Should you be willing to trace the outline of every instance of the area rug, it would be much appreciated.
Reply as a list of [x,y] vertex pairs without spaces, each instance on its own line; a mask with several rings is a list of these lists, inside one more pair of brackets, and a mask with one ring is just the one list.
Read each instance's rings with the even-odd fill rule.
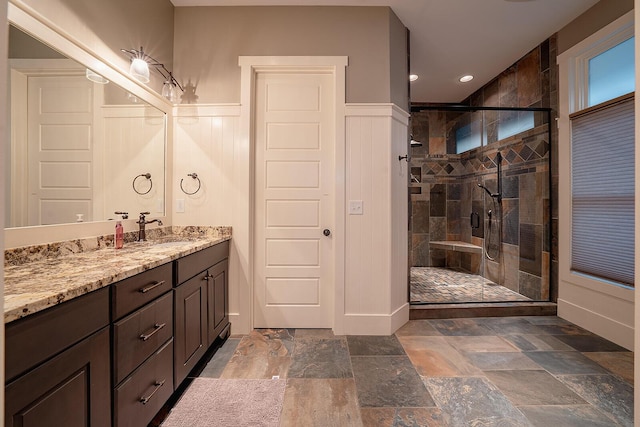
[[245,426],[258,427],[278,427],[283,403],[286,380],[223,379],[195,378],[163,423],[161,427],[241,427]]

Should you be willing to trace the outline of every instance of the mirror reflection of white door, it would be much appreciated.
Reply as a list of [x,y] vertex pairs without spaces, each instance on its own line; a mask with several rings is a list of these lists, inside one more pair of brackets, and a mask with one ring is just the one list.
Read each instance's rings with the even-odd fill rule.
[[28,173],[28,217],[29,225],[40,225],[75,222],[78,214],[82,214],[85,221],[92,221],[92,170],[93,148],[92,140],[93,106],[93,84],[83,76],[29,76],[28,81],[28,154],[30,169]]
[[295,73],[258,72],[256,76],[255,97],[255,201],[254,326],[258,328],[332,328],[333,305],[332,260],[332,237],[323,235],[324,230],[331,231],[333,215],[334,139],[334,107],[332,74],[319,72]]

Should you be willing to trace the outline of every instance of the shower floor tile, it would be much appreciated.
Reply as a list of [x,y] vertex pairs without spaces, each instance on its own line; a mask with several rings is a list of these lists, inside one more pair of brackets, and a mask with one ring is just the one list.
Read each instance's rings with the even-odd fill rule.
[[531,301],[529,298],[480,276],[444,268],[432,267],[411,267],[410,302],[415,303],[459,303],[492,302]]

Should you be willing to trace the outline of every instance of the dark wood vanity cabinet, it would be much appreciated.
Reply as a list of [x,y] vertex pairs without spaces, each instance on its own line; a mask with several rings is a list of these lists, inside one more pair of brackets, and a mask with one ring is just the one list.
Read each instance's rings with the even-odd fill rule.
[[227,262],[229,247],[228,241],[219,244],[179,259],[175,262],[176,286],[174,293],[175,333],[174,368],[174,380],[176,384],[180,384],[199,361],[214,340],[226,330],[229,324],[228,317],[228,283]]
[[106,427],[111,426],[111,402],[109,316],[109,289],[105,288],[77,298],[44,311],[10,323],[6,325],[6,347],[5,426],[25,427],[62,426],[89,426]]
[[175,333],[174,366],[174,378],[175,384],[180,384],[194,367],[207,350],[207,283],[205,279],[206,271],[177,286],[174,292]]
[[146,426],[169,399],[178,386],[201,359],[215,339],[228,333],[229,327],[228,305],[228,262],[229,243],[225,241],[61,304],[7,324],[5,329],[6,345],[5,425],[13,427],[45,427],[49,426],[82,427],[130,427]]
[[208,345],[210,345],[219,337],[223,338],[228,331],[229,321],[228,296],[228,260],[224,259],[208,269],[207,291],[208,299],[208,306],[207,310],[208,318]]

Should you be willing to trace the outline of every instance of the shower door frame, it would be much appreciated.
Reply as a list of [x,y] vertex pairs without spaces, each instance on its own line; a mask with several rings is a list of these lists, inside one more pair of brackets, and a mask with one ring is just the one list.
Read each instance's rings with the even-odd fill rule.
[[[558,284],[552,281],[553,262],[552,261],[554,253],[552,239],[553,206],[555,204],[552,167],[553,163],[552,116],[552,109],[547,107],[475,107],[458,104],[431,104],[427,105],[411,104],[410,113],[425,111],[463,112],[492,111],[537,112],[546,114],[547,136],[549,145],[548,158],[548,179],[549,202],[548,213],[549,223],[542,226],[547,228],[546,237],[549,243],[549,267],[547,272],[548,292],[548,300],[517,301],[518,304],[525,304],[545,302],[551,301]],[[431,302],[425,301],[411,302],[411,278],[409,273],[408,288],[409,305],[415,306],[428,305],[451,304],[459,305],[480,303],[485,304],[500,304],[508,301],[480,301],[458,302]],[[481,144],[478,148],[484,150],[488,145],[485,140],[485,121],[483,112],[482,119]],[[481,266],[482,272],[481,276],[484,277],[485,262],[484,245],[483,246]],[[499,245],[502,246],[503,242],[502,230],[500,228]],[[408,270],[411,271],[412,263],[408,258]],[[411,194],[409,194],[409,207],[411,207]],[[501,208],[500,216],[504,215]],[[505,220],[501,217],[500,221]],[[411,241],[411,235],[408,240]],[[502,247],[499,252],[502,253]]]

